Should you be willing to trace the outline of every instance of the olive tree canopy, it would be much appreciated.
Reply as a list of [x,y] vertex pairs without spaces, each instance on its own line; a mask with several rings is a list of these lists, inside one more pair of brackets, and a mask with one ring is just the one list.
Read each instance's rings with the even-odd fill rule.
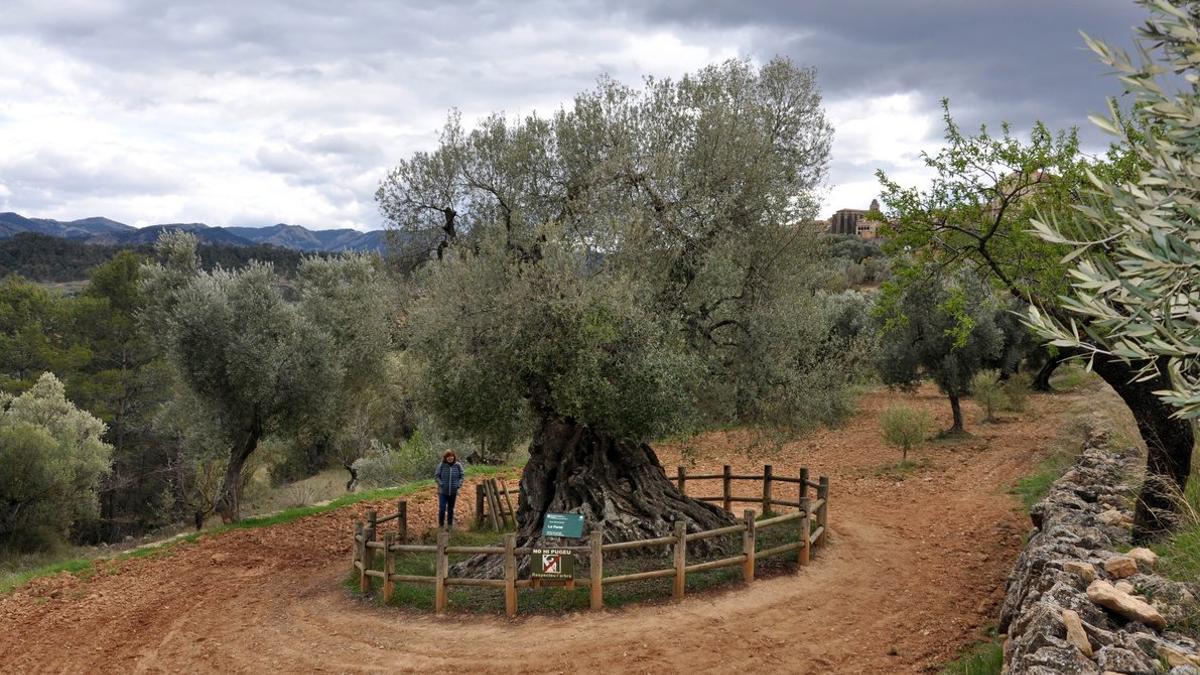
[[812,218],[828,158],[831,129],[824,117],[813,71],[776,59],[760,67],[734,60],[673,81],[648,78],[640,90],[606,79],[549,118],[490,116],[468,133],[452,114],[436,150],[402,161],[377,191],[382,211],[410,242],[417,294],[405,313],[405,340],[424,403],[453,431],[480,435],[528,429],[533,437],[518,513],[523,540],[536,539],[545,511],[579,511],[610,540],[668,532],[676,520],[696,529],[726,521],[717,509],[678,494],[646,441],[715,424],[798,426],[837,420],[848,408],[846,385],[853,370],[842,365],[857,344],[853,338],[835,342],[832,329],[837,307],[816,289],[817,232],[799,224]]

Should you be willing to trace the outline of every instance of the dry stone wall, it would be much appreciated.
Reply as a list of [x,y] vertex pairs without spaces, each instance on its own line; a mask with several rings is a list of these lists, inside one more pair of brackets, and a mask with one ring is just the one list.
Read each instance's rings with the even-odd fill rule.
[[1129,549],[1131,514],[1129,510],[1130,478],[1140,461],[1135,452],[1115,453],[1102,449],[1104,438],[1092,435],[1074,466],[1053,485],[1048,495],[1031,509],[1034,530],[1010,577],[998,629],[1006,636],[1004,651],[1007,674],[1107,673],[1200,675],[1200,643],[1170,629],[1197,611],[1200,585],[1173,582],[1154,573],[1158,556],[1146,548]]

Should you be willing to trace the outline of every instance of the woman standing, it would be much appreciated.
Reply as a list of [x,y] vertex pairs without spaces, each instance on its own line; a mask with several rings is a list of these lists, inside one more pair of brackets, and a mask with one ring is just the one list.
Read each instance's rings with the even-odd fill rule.
[[438,527],[449,530],[453,528],[455,503],[464,478],[464,472],[462,466],[457,461],[455,453],[451,450],[447,450],[444,455],[435,472],[435,479],[438,489],[439,506],[438,515]]

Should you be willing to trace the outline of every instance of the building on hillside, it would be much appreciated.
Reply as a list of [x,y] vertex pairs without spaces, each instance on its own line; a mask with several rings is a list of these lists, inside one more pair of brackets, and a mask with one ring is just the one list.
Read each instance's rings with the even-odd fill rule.
[[878,229],[881,223],[871,220],[866,217],[868,213],[879,210],[879,204],[877,200],[873,200],[867,210],[857,209],[842,209],[833,214],[829,221],[829,225],[826,231],[831,234],[850,235],[857,236],[864,239],[872,239],[878,236]]

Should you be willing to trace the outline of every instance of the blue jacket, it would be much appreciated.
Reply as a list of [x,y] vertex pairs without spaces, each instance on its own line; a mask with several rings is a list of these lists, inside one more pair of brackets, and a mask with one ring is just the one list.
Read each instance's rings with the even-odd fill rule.
[[446,494],[450,495],[457,494],[464,480],[464,472],[461,463],[457,462],[451,465],[442,460],[435,471],[435,480],[440,494]]

